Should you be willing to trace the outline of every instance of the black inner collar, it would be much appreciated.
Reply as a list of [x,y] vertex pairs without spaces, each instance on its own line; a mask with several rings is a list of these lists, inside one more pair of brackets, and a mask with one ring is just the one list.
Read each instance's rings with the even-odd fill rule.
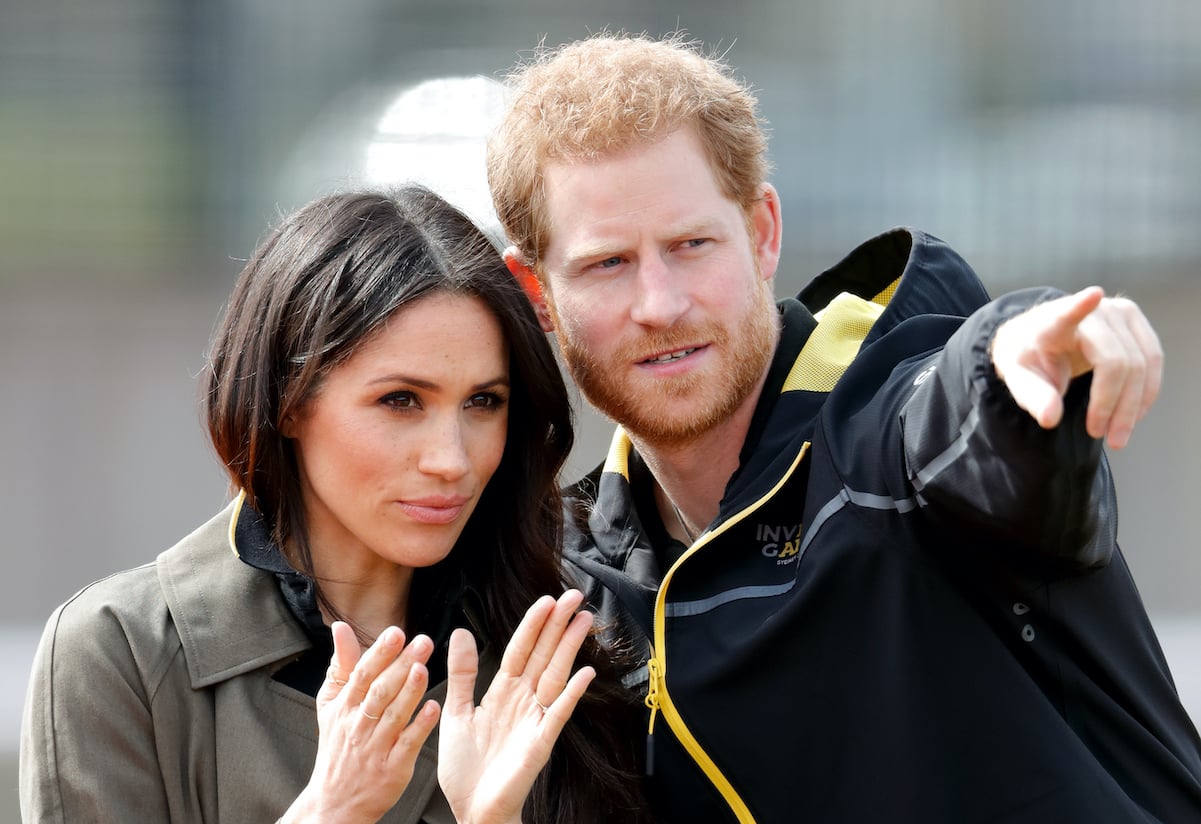
[[[274,679],[314,697],[322,683],[333,652],[332,635],[321,614],[314,582],[310,577],[293,568],[273,538],[265,519],[253,508],[243,502],[233,535],[239,558],[246,564],[274,575],[282,598],[312,644],[311,648],[273,674]],[[475,616],[483,615],[481,599],[451,567],[444,563],[431,568],[418,570],[413,579],[413,593],[424,596],[414,601],[413,628],[405,633],[411,637],[419,632],[429,635],[435,643],[435,651],[428,664],[431,685],[445,680],[446,648],[452,629],[463,626],[474,630],[467,616],[469,603],[474,605],[470,610]],[[476,638],[481,645],[487,640]]]

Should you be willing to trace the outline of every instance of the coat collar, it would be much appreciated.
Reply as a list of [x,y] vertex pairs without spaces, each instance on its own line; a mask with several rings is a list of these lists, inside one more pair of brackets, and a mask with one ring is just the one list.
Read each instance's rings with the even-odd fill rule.
[[159,583],[178,631],[193,688],[202,688],[286,659],[310,647],[309,641],[282,599],[274,574],[244,564],[235,554],[232,537],[240,500],[233,502],[212,519],[157,558]]
[[861,340],[863,345],[869,345],[909,318],[921,315],[938,314],[966,317],[989,301],[989,295],[977,275],[962,257],[937,237],[912,228],[900,227],[883,233],[862,243],[836,264],[813,279],[797,297],[812,313],[821,314],[829,310],[842,294],[880,305],[884,309]]

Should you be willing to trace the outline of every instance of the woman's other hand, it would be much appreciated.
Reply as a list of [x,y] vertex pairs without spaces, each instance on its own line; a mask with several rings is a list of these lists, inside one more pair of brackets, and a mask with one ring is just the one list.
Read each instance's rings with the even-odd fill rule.
[[343,621],[331,625],[335,651],[325,680],[317,695],[319,738],[316,762],[309,782],[281,822],[376,822],[395,804],[410,781],[418,753],[438,720],[439,708],[435,701],[427,701],[414,716],[428,687],[427,661],[434,648],[429,638],[419,635],[406,646],[403,631],[389,626],[362,655],[353,630]]
[[583,600],[582,593],[570,589],[556,600],[546,595],[530,607],[507,647],[498,672],[478,708],[472,696],[479,666],[475,642],[468,630],[456,630],[450,639],[447,692],[439,741],[438,774],[443,791],[458,821],[476,824],[507,824],[520,821],[521,809],[536,777],[549,758],[553,745],[596,672],[590,666],[571,674],[577,652],[593,624],[591,612],[576,612]]

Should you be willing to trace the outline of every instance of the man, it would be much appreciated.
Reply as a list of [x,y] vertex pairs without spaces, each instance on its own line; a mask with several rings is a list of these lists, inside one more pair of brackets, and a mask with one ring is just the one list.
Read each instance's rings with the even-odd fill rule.
[[512,103],[489,148],[489,179],[498,213],[513,245],[505,254],[511,268],[531,289],[584,396],[620,425],[605,464],[570,490],[566,559],[616,643],[647,645],[648,784],[665,818],[680,821],[1024,822],[1201,821],[1201,742],[1183,708],[1115,538],[1114,490],[1101,443],[1121,449],[1159,391],[1162,357],[1155,334],[1136,305],[1093,288],[1067,296],[1046,288],[990,300],[968,265],[937,239],[915,231],[896,230],[869,241],[807,286],[796,300],[772,300],[782,234],[779,196],[766,179],[765,142],[751,94],[718,63],[680,42],[605,35],[543,54],[514,74]]

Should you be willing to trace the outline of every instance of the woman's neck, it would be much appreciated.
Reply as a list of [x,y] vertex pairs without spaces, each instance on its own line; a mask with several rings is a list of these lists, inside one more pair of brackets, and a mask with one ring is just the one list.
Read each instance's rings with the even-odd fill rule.
[[[326,603],[322,605],[322,614],[327,623],[336,618],[350,623],[362,639],[375,639],[388,625],[406,629],[408,605],[414,570],[378,559],[372,564],[324,563],[314,554],[314,565],[319,584]],[[337,614],[329,614],[329,607]]]

